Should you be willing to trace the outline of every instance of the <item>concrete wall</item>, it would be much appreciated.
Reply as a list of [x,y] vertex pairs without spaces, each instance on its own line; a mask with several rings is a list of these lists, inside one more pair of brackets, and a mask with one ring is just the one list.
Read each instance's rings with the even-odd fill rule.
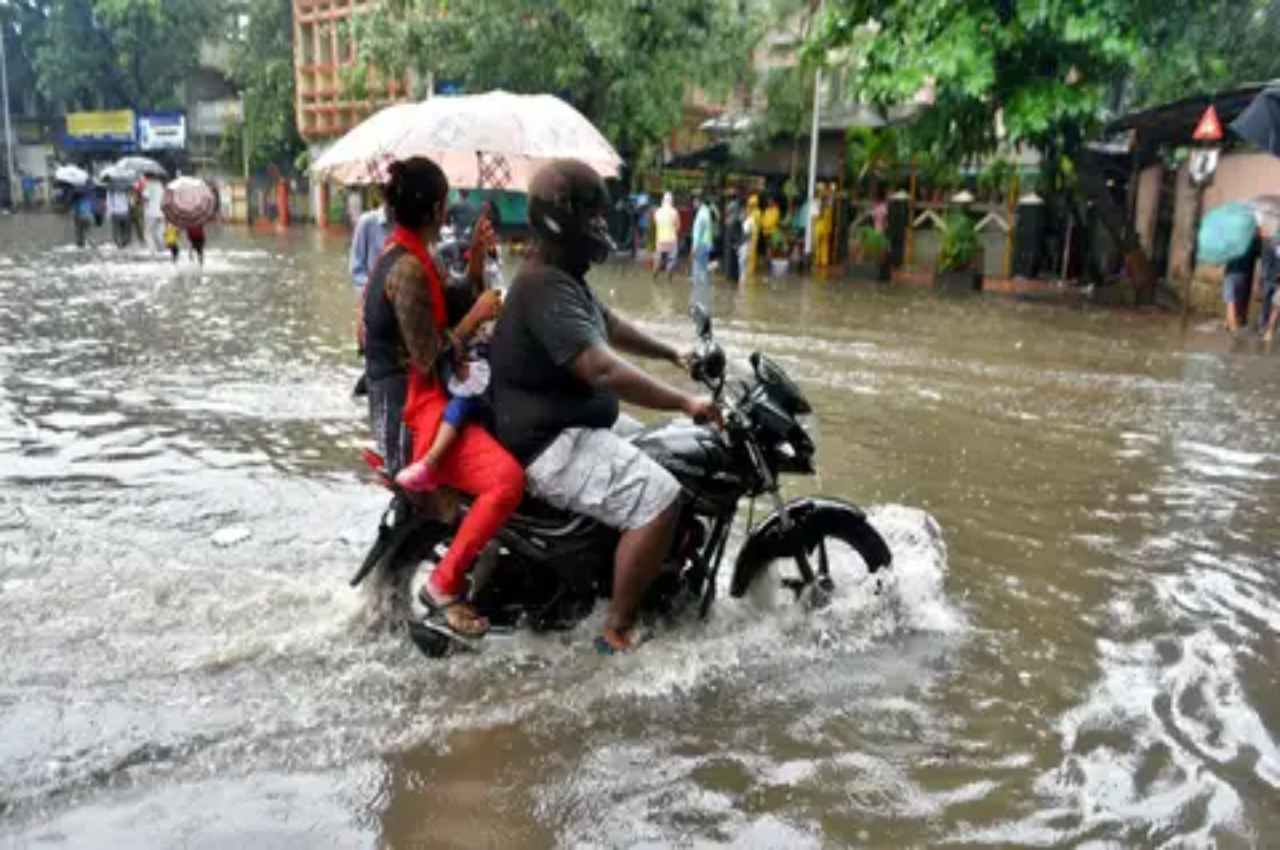
[[[1224,156],[1219,165],[1212,184],[1206,189],[1203,208],[1205,212],[1229,201],[1245,200],[1260,195],[1269,194],[1280,195],[1280,158],[1261,153],[1243,153]],[[1193,236],[1195,193],[1187,177],[1185,163],[1179,170],[1177,182],[1177,203],[1170,249],[1169,278],[1185,280],[1190,273],[1190,255]],[[1211,280],[1220,280],[1222,270],[1218,267],[1200,267],[1195,270],[1196,276]]]

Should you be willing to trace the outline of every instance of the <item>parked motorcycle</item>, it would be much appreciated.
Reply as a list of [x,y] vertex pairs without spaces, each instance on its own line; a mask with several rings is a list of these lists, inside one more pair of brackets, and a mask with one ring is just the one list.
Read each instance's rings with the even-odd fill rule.
[[[717,596],[717,580],[740,501],[766,497],[773,511],[752,526],[734,561],[729,593],[739,598],[771,574],[801,603],[818,608],[828,603],[840,583],[869,581],[892,561],[888,546],[857,506],[835,499],[810,496],[783,502],[778,481],[782,474],[814,474],[815,445],[798,418],[812,411],[807,400],[779,364],[759,351],[750,355],[751,379],[727,379],[725,353],[713,338],[711,318],[696,306],[693,315],[699,338],[690,376],[708,387],[724,412],[724,430],[684,420],[667,421],[639,431],[630,439],[679,479],[683,489],[678,527],[662,573],[650,588],[642,611],[671,616],[696,603],[701,617],[706,617]],[[494,633],[524,626],[539,631],[569,629],[589,614],[597,599],[610,595],[617,531],[527,497],[473,569],[470,599],[479,613],[489,619]],[[375,569],[399,584],[398,599],[413,600],[409,584],[421,563],[438,561],[448,547],[457,524],[413,509],[409,495],[398,491],[382,517],[377,538],[350,584],[357,586]],[[458,640],[444,626],[427,618],[407,616],[410,634],[423,653],[434,658],[448,653]],[[842,542],[859,557],[832,559],[829,544]],[[380,460],[367,454],[366,458],[376,469]]]

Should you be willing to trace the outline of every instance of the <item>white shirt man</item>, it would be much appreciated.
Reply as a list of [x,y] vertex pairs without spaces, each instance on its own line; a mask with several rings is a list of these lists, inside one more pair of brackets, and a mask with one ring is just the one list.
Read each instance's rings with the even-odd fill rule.
[[164,193],[164,187],[161,181],[153,177],[146,177],[143,189],[145,227],[148,241],[155,250],[160,251],[165,250],[164,239],[164,217],[162,209],[162,204]]

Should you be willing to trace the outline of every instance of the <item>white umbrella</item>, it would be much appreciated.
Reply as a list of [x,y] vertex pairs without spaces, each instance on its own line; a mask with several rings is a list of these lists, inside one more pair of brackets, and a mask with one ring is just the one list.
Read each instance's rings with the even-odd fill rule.
[[392,105],[373,115],[338,140],[311,168],[315,175],[349,184],[375,182],[377,173],[389,161],[425,155],[441,166],[453,186],[465,188],[484,187],[523,190],[537,169],[550,160],[560,158],[580,159],[604,176],[617,176],[622,159],[598,130],[571,105],[552,95],[520,95],[497,91],[478,95],[438,96],[422,102]]
[[168,173],[166,169],[153,159],[141,156],[124,156],[115,163],[114,167],[134,172],[140,175],[156,176],[162,178],[167,177]]
[[97,179],[102,182],[112,184],[125,184],[132,185],[138,178],[138,173],[134,170],[122,167],[119,162],[101,171]]
[[82,169],[73,165],[64,165],[56,169],[54,173],[54,181],[78,187],[86,185],[89,181],[90,177],[88,173]]

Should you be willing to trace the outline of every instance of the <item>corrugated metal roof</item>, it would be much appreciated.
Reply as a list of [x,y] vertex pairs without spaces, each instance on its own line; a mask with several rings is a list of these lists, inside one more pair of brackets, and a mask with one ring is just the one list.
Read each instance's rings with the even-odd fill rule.
[[1251,83],[1216,93],[1202,93],[1126,115],[1109,123],[1104,130],[1107,134],[1135,131],[1142,146],[1175,145],[1190,144],[1197,123],[1207,107],[1213,104],[1223,125],[1227,125],[1238,116],[1261,90],[1273,85],[1280,85],[1280,80],[1269,83]]

